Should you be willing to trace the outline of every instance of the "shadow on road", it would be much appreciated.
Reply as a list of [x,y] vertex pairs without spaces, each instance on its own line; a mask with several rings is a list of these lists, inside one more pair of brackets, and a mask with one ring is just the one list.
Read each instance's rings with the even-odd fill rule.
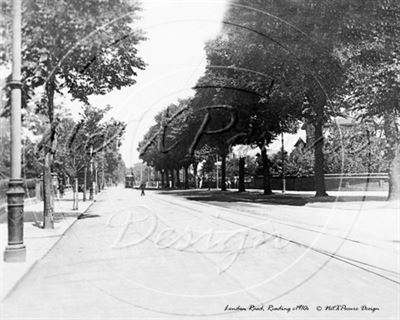
[[84,219],[93,218],[97,218],[101,216],[97,214],[82,214],[80,215],[79,215],[77,219],[79,220]]
[[[24,211],[24,222],[33,222],[35,226],[39,221],[40,226],[42,224],[43,218],[43,212]],[[60,213],[58,212],[54,214],[54,222],[56,223],[67,217],[76,217],[78,213]],[[7,214],[5,214],[0,216],[0,224],[7,223]]]

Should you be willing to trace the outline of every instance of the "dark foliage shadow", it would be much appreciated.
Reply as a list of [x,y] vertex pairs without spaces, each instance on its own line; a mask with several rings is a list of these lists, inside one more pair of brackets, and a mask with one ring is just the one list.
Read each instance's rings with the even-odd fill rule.
[[186,198],[186,199],[194,201],[213,202],[240,202],[259,203],[296,206],[304,206],[309,203],[329,202],[327,203],[342,202],[369,201],[386,201],[386,197],[382,196],[339,196],[315,197],[311,194],[302,194],[300,191],[299,194],[281,194],[277,193],[269,195],[265,195],[261,192],[246,192],[228,191],[226,192],[214,190],[174,190],[168,191],[164,190],[157,193],[161,194],[172,195]]

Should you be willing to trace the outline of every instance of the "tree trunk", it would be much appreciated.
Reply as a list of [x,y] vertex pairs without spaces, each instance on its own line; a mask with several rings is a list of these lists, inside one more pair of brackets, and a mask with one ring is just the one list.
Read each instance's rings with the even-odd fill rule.
[[73,210],[78,210],[78,178],[74,178],[73,193]]
[[180,174],[180,169],[176,169],[176,187],[179,188],[181,187]]
[[94,189],[95,194],[99,193],[100,188],[99,187],[98,171],[96,167],[95,166],[95,171],[94,169],[95,175],[95,191]]
[[54,78],[50,78],[47,83],[45,88],[48,102],[48,116],[50,125],[49,140],[45,142],[44,151],[45,155],[43,177],[43,182],[44,214],[44,218],[43,227],[46,229],[53,229],[54,227],[53,214],[54,216],[54,205],[53,200],[54,196],[53,191],[51,170],[52,166],[52,156],[55,151],[55,147],[56,133],[54,123],[54,97],[55,89]]
[[389,191],[388,200],[391,201],[396,201],[400,200],[400,143],[397,143],[394,147],[394,156],[390,164],[389,173]]
[[84,176],[83,191],[83,199],[84,203],[86,201],[86,197],[87,183],[87,169],[85,166],[84,171]]
[[164,188],[165,186],[164,171],[162,170],[158,171],[160,172],[161,180],[161,188]]
[[245,158],[241,157],[239,160],[239,182],[238,191],[241,192],[245,192],[245,184],[244,180],[245,174]]
[[170,187],[170,183],[169,170],[167,169],[165,169],[166,185],[167,189],[168,188]]
[[325,180],[324,173],[324,157],[323,148],[324,144],[323,129],[323,125],[324,123],[322,119],[323,114],[323,106],[318,108],[318,114],[319,120],[315,121],[314,125],[315,129],[314,146],[314,177],[315,185],[316,197],[324,197],[329,195],[326,192]]
[[226,185],[226,154],[223,154],[221,157],[221,191],[225,191],[227,190]]
[[189,189],[189,181],[188,166],[184,166],[184,187],[185,189]]
[[198,180],[197,173],[198,162],[195,162],[191,165],[193,165],[193,172],[194,178],[195,188],[196,190],[199,186]]
[[49,150],[45,154],[44,164],[43,171],[43,190],[44,210],[43,229],[54,229],[54,217],[53,188],[52,184],[51,165],[51,154]]
[[273,194],[271,186],[271,179],[270,166],[267,154],[267,150],[265,146],[264,145],[261,149],[261,155],[263,170],[263,185],[264,195],[269,195]]
[[101,183],[101,190],[104,190],[105,186],[105,182],[104,169],[104,163],[102,167]]
[[90,161],[89,174],[89,200],[93,201],[94,199],[94,176],[93,163],[93,159],[92,157]]
[[384,131],[387,142],[387,151],[388,157],[390,162],[388,176],[389,174],[389,186],[388,201],[396,201],[400,200],[400,147],[399,134],[395,118],[395,117],[388,112],[384,114]]
[[174,171],[175,170],[171,169],[171,188],[175,188],[176,184],[175,183]]

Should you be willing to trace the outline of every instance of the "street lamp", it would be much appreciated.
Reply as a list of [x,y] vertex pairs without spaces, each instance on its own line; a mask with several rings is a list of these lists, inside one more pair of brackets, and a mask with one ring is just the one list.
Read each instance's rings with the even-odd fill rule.
[[286,191],[286,186],[285,169],[285,162],[284,145],[284,135],[282,131],[281,136],[281,141],[282,147],[281,145],[282,161],[282,193],[285,193]]
[[218,163],[218,159],[219,161],[218,157],[218,153],[216,156],[216,186],[217,190],[219,186],[218,184],[219,180]]
[[24,192],[21,176],[21,85],[22,87],[21,78],[21,0],[13,0],[13,14],[12,63],[12,79],[9,83],[11,90],[11,177],[9,181],[9,188],[7,193],[8,213],[7,219],[8,223],[8,243],[4,253],[4,261],[9,262],[22,262],[26,260],[26,249],[23,239]]
[[90,155],[90,159],[89,176],[90,183],[89,186],[89,200],[94,200],[94,185],[93,187],[94,181],[93,177],[94,171],[94,167],[93,150],[93,146],[91,143],[89,151]]
[[98,165],[97,161],[94,161],[94,192],[95,196],[99,191],[98,188]]

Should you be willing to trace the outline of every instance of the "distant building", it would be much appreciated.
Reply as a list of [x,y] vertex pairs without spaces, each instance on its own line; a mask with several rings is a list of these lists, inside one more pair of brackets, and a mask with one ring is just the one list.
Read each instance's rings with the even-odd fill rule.
[[294,148],[298,150],[299,151],[303,151],[306,147],[307,145],[305,141],[301,138],[300,137],[296,143],[295,142]]
[[[339,117],[334,117],[328,122],[324,125],[325,133],[329,132],[330,128],[339,127],[349,128],[353,127],[357,125],[357,123],[353,118]],[[306,131],[306,147],[310,147],[313,145],[315,133],[315,129],[312,123],[306,122],[304,122],[303,127],[302,125],[301,129]]]
[[358,124],[357,123],[355,120],[355,119],[348,117],[333,117],[330,122],[325,124],[325,128],[334,127],[353,127]]

